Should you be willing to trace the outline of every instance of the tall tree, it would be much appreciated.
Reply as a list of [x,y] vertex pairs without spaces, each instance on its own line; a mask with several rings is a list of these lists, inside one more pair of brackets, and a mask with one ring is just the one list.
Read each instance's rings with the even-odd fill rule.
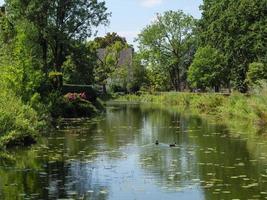
[[54,70],[60,71],[63,64],[69,54],[70,46],[73,41],[82,41],[93,35],[93,28],[101,24],[106,24],[109,14],[105,5],[105,2],[100,2],[96,0],[85,1],[85,0],[41,0],[6,0],[6,7],[8,11],[8,16],[14,25],[18,24],[21,19],[25,19],[34,24],[38,31],[39,36],[38,43],[42,48],[43,71]]
[[63,75],[64,83],[73,84],[82,84],[89,85],[93,83],[94,81],[94,72],[93,74],[94,69],[97,64],[97,55],[96,50],[92,42],[81,43],[79,42],[73,42],[70,48],[70,53],[67,57],[65,62],[64,62],[62,67],[63,69]]
[[231,80],[236,88],[241,92],[247,92],[246,76],[248,69],[250,63],[264,60],[266,58],[267,38],[267,0],[237,0],[233,1],[229,0],[204,0],[201,8],[203,15],[199,23],[199,27],[201,46],[209,45],[223,52],[225,55],[229,73],[227,73],[232,75],[228,77],[229,81]]
[[150,60],[146,60],[151,64],[155,63],[157,67],[159,65],[161,69],[169,78],[173,89],[179,92],[182,88],[182,82],[185,82],[186,78],[186,72],[191,62],[195,49],[194,36],[193,32],[195,27],[196,20],[192,16],[184,14],[181,10],[177,11],[167,11],[162,15],[158,14],[156,20],[152,24],[148,26],[139,34],[138,39],[140,46],[141,51],[146,52],[149,56],[146,57]]

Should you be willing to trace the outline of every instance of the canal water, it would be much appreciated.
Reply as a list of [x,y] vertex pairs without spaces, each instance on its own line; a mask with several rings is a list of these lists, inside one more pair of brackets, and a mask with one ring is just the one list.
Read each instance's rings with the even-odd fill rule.
[[[267,199],[267,137],[254,135],[238,130],[229,130],[226,126],[194,116],[187,114],[181,114],[170,109],[160,108],[146,105],[122,104],[112,104],[107,106],[106,113],[101,117],[91,120],[84,120],[80,119],[63,121],[59,130],[41,138],[39,144],[26,149],[17,149],[7,154],[1,153],[0,168],[0,199],[8,200],[21,199],[82,199],[117,200],[165,200],[178,199],[182,200],[247,199]],[[168,145],[176,143],[175,148]],[[160,145],[154,144],[157,139]]]

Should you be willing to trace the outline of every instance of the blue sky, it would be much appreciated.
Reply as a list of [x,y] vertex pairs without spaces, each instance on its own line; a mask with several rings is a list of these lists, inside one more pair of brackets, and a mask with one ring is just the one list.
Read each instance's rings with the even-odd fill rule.
[[142,29],[152,21],[155,17],[155,13],[162,13],[168,10],[177,10],[179,9],[184,11],[185,13],[190,14],[196,18],[201,18],[201,13],[198,7],[202,4],[202,0],[106,0],[107,6],[110,12],[112,12],[112,16],[110,19],[110,26],[100,29],[99,35],[103,35],[108,32],[116,32],[120,35],[126,37],[129,43],[133,43],[133,40]]
[[[156,13],[162,13],[168,10],[182,10],[186,13],[190,14],[197,18],[200,18],[201,14],[198,7],[202,4],[202,0],[106,0],[106,2],[109,12],[112,12],[112,16],[110,19],[110,25],[107,27],[99,27],[99,36],[103,36],[108,32],[116,32],[120,35],[127,38],[129,43],[133,43],[134,39],[140,31],[154,19]],[[4,0],[0,0],[0,4],[2,4]]]

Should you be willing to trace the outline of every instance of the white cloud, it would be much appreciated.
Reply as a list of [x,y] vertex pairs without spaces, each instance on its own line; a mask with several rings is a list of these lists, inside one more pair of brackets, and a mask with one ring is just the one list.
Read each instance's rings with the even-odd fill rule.
[[144,7],[153,7],[159,5],[164,1],[162,0],[141,0],[141,5]]

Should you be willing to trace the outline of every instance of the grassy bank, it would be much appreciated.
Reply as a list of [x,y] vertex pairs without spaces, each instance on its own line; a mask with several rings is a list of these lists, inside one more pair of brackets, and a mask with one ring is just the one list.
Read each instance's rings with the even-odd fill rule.
[[159,104],[169,106],[174,106],[181,110],[188,110],[196,114],[202,114],[215,116],[223,120],[235,119],[242,120],[246,123],[253,125],[259,126],[263,126],[267,124],[267,103],[266,101],[267,95],[262,94],[260,95],[254,95],[248,96],[236,93],[229,96],[225,96],[220,94],[207,94],[185,93],[171,93],[149,94],[144,93],[140,95],[128,95],[119,97],[117,100],[121,101],[136,102]]
[[40,134],[41,129],[45,128],[44,132],[52,128],[52,124],[56,125],[60,118],[85,118],[92,117],[100,113],[103,109],[102,103],[98,98],[89,96],[84,93],[69,93],[63,96],[61,93],[52,93],[42,102],[40,95],[36,94],[31,98],[30,102],[26,103],[24,102],[10,90],[6,89],[0,90],[0,150],[1,150],[16,146],[28,146],[37,142],[37,138]]
[[22,145],[26,145],[34,143],[36,141],[38,122],[38,116],[36,111],[29,106],[24,104],[19,98],[6,90],[2,90],[0,93],[0,149],[4,149],[4,148],[13,146]]

